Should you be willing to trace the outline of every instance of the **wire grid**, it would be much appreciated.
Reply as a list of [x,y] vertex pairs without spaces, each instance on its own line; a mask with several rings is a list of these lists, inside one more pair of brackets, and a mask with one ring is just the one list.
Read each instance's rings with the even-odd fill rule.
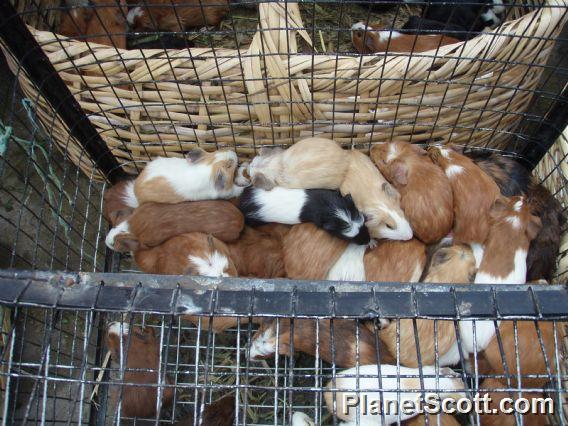
[[[291,357],[280,355],[260,362],[250,360],[248,351],[257,327],[247,322],[253,315],[240,316],[236,327],[217,335],[200,321],[192,326],[172,309],[166,314],[157,314],[158,308],[140,310],[135,301],[146,303],[132,292],[129,302],[131,309],[121,314],[96,307],[105,298],[99,289],[97,299],[82,301],[94,307],[82,310],[63,308],[65,296],[58,296],[59,301],[48,308],[38,293],[18,296],[11,322],[7,309],[2,313],[3,343],[0,373],[4,397],[3,416],[6,424],[33,424],[40,421],[50,424],[114,424],[133,421],[142,424],[169,424],[192,417],[197,425],[200,410],[223,397],[234,393],[237,403],[234,424],[262,425],[291,424],[291,416],[297,411],[307,414],[318,424],[333,424],[334,420],[324,406],[322,392],[328,383],[336,383],[345,367],[334,363],[347,344],[355,345],[356,353],[352,366],[359,367],[364,344],[358,337],[365,327],[360,319],[352,319],[358,330],[350,342],[335,340],[335,329],[341,320],[335,315],[319,315],[310,320],[316,323],[315,357],[303,355]],[[564,404],[568,391],[563,386],[568,376],[561,366],[566,356],[563,339],[566,335],[566,315],[543,317],[542,306],[537,315],[527,308],[521,315],[504,316],[498,311],[519,310],[496,288],[494,317],[472,317],[493,322],[503,364],[503,373],[483,371],[480,356],[474,356],[468,363],[461,354],[462,367],[453,369],[464,382],[467,396],[486,392],[483,382],[485,378],[499,378],[503,384],[492,386],[489,391],[515,397],[538,393],[553,399],[556,415],[548,417],[548,424],[566,424],[566,419],[558,408]],[[122,397],[127,388],[119,385],[130,385],[142,393],[150,387],[159,388],[162,395],[168,387],[173,390],[172,402],[161,408],[159,416],[135,419],[120,415]],[[138,355],[133,330],[138,328],[155,331],[154,347],[159,354],[157,362],[144,368],[129,368],[129,358]],[[538,374],[522,372],[523,350],[518,347],[524,325],[537,335],[530,350],[543,355],[545,369]],[[130,329],[109,364],[105,360],[107,327],[110,321],[121,321],[120,330]],[[267,318],[278,323],[276,339],[279,345],[282,323],[291,320],[291,347],[301,341],[293,337],[302,319]],[[506,317],[513,318],[515,337],[513,347],[504,342],[500,331],[507,322]],[[154,380],[141,387],[140,382],[126,379],[128,372],[153,374]],[[392,320],[397,329],[396,366],[400,368],[400,356],[407,348],[400,346],[401,317]],[[377,321],[373,327],[377,347],[376,362],[383,365],[387,356],[378,346],[380,331]],[[422,358],[418,356],[418,372],[400,375],[401,380],[416,374],[423,381],[431,376],[423,372]],[[482,419],[476,413],[461,417],[461,424],[483,424]],[[384,392],[400,389],[380,382],[389,379],[385,374],[373,389]],[[440,392],[443,387],[420,384],[416,391]],[[417,347],[429,343],[419,338],[415,316],[413,320],[414,338]],[[436,325],[434,331],[435,341],[439,340],[438,328],[444,316],[430,316]],[[441,379],[450,375],[439,367],[439,355],[437,345],[435,366]],[[336,390],[352,391],[352,387],[336,384]],[[144,403],[159,406],[157,397]],[[428,317],[418,308],[418,318]],[[113,400],[109,395],[116,390],[118,398]],[[328,296],[333,298],[334,289],[328,289]],[[356,381],[366,376],[355,373]],[[74,295],[81,297],[81,287]],[[459,322],[450,318],[456,328]]]

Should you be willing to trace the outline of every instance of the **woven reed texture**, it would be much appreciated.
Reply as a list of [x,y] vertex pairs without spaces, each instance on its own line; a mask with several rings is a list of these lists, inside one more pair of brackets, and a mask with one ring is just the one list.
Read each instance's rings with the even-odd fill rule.
[[[346,146],[368,149],[371,143],[396,139],[416,142],[463,143],[495,147],[503,147],[520,121],[535,88],[555,38],[566,20],[566,0],[547,0],[545,6],[504,24],[494,32],[423,54],[380,54],[362,57],[297,53],[299,44],[312,45],[296,3],[273,2],[260,4],[260,27],[247,50],[197,48],[178,50],[118,50],[111,47],[76,41],[48,32],[31,29],[44,50],[107,144],[129,172],[136,172],[133,162],[144,162],[153,156],[179,155],[197,145],[209,150],[227,146],[235,149],[241,158],[252,156],[259,147],[273,144],[288,145],[313,133],[331,137]],[[37,102],[37,116],[50,135],[86,174],[101,179],[79,143],[73,139],[25,75],[19,71],[20,84],[27,96]]]

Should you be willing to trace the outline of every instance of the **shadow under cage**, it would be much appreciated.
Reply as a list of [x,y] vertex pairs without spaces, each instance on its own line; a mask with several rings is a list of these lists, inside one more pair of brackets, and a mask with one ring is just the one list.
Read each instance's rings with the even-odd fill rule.
[[[2,419],[5,424],[105,424],[254,425],[495,424],[566,425],[566,323],[568,315],[566,207],[567,143],[565,1],[532,2],[371,2],[121,1],[117,0],[0,1],[0,46],[3,52],[0,117],[0,266]],[[538,247],[529,247],[528,278],[521,284],[457,284],[426,279],[437,258],[449,261],[457,245],[439,248],[419,242],[424,258],[418,279],[401,272],[401,265],[372,274],[367,263],[362,281],[315,276],[311,267],[327,256],[298,249],[297,259],[306,258],[306,274],[295,275],[285,259],[279,276],[206,277],[195,275],[156,275],[144,270],[135,253],[111,251],[105,238],[111,228],[103,197],[108,188],[138,174],[156,157],[182,158],[201,148],[208,152],[231,149],[241,165],[249,163],[266,148],[287,148],[312,136],[333,139],[346,153],[356,150],[365,154],[384,143],[408,143],[429,149],[451,145],[477,161],[499,167],[521,188],[499,187],[505,197],[524,195],[543,224]],[[412,259],[411,245],[402,246],[400,259]],[[513,176],[505,164],[516,164],[524,177]]]

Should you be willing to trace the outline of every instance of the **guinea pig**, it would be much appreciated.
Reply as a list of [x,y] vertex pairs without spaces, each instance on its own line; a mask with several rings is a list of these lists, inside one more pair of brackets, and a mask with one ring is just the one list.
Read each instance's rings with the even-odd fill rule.
[[351,151],[349,165],[340,189],[343,196],[350,194],[357,208],[366,218],[366,225],[372,239],[410,240],[413,235],[411,227],[400,206],[400,193],[390,184],[386,180],[368,157],[359,151]]
[[[292,340],[294,352],[302,352],[314,356],[318,353],[321,360],[343,367],[355,366],[358,355],[360,365],[380,362],[385,363],[393,362],[393,359],[383,345],[379,348],[380,356],[379,360],[376,350],[376,340],[373,332],[362,325],[357,332],[357,323],[353,320],[345,319],[335,319],[332,324],[330,320],[319,320],[319,335],[316,324],[317,320],[309,319],[295,319],[293,323],[293,335],[291,319],[266,319],[253,337],[250,349],[250,359],[260,359],[275,356],[277,346],[279,355],[292,356]],[[355,339],[358,331],[359,337],[359,344]]]
[[193,275],[215,277],[222,277],[237,276],[237,271],[230,257],[229,250],[225,244],[211,235],[194,232],[176,236],[155,247],[147,249],[141,249],[134,252],[134,259],[139,268],[145,273],[173,275]]
[[553,277],[556,265],[556,258],[559,252],[561,237],[565,233],[566,219],[561,204],[550,192],[547,188],[532,179],[528,170],[516,159],[494,153],[471,151],[466,154],[483,170],[494,179],[504,196],[526,195],[533,214],[540,218],[542,225],[541,229],[535,238],[531,241],[527,257],[527,281],[537,281],[543,279],[550,282]]
[[227,201],[221,200],[213,200],[211,201],[203,201],[185,202],[173,204],[155,203],[146,203],[135,209],[127,219],[109,231],[105,240],[106,245],[113,250],[121,252],[152,248],[159,245],[171,238],[185,233],[196,232],[210,234],[224,242],[230,242],[238,239],[244,226],[244,217],[237,207]]
[[230,256],[237,269],[238,276],[243,277],[270,278],[282,278],[286,277],[286,273],[284,264],[283,245],[282,239],[262,230],[253,228],[246,226],[241,235],[237,241],[227,244]]
[[414,236],[428,245],[439,241],[451,232],[454,218],[452,189],[446,176],[439,167],[432,163],[425,150],[418,146],[404,142],[392,142],[376,145],[371,148],[370,157],[383,175],[400,192],[402,209],[411,226]]
[[286,276],[291,279],[318,280],[322,280],[326,278],[330,270],[342,255],[349,244],[345,241],[332,236],[327,232],[310,223],[294,225],[283,239],[284,262],[286,271]]
[[364,256],[364,261],[365,277],[367,281],[382,282],[418,282],[424,269],[426,262],[426,246],[421,242],[415,239],[407,241],[379,241],[376,247],[368,249]]
[[[121,359],[124,369],[123,384],[111,385],[111,400],[118,404],[119,397],[121,402],[121,416],[149,418],[156,416],[156,409],[158,394],[158,385],[162,385],[161,394],[161,406],[166,407],[170,405],[173,399],[173,387],[163,386],[170,382],[166,376],[166,383],[160,383],[159,373],[161,348],[159,339],[152,328],[142,329],[138,327],[129,328],[128,324],[114,322],[109,325],[107,332],[107,344],[111,354],[113,368],[119,370]],[[135,386],[145,384],[149,386]],[[133,370],[145,370],[143,371],[131,371]]]
[[147,3],[133,8],[128,12],[127,19],[130,28],[135,31],[164,31],[181,32],[189,28],[205,26],[217,26],[230,9],[226,0],[152,0]]
[[[175,426],[194,426],[194,424],[200,424],[204,426],[231,426],[234,424],[235,416],[235,407],[236,403],[235,399],[235,395],[231,394],[224,397],[212,403],[205,406],[202,414],[198,417],[197,422],[194,422],[194,417],[192,412],[183,419],[176,422]],[[199,408],[196,412],[200,413]]]
[[453,240],[457,243],[469,243],[484,244],[489,231],[490,221],[489,212],[494,202],[500,195],[500,191],[494,180],[484,172],[469,158],[451,149],[439,147],[430,147],[428,152],[431,159],[442,168],[449,180],[453,192],[454,208],[454,217]]
[[368,54],[382,52],[406,52],[419,53],[431,50],[436,50],[445,45],[457,43],[460,40],[445,35],[435,34],[422,35],[412,34],[405,34],[395,30],[383,28],[376,29],[362,22],[359,22],[351,26],[351,32],[352,42],[357,51],[362,54]]
[[[517,336],[515,336],[514,321],[500,321],[499,330],[502,347],[502,353],[499,347],[499,342],[495,334],[484,350],[478,354],[479,362],[479,373],[491,375],[510,375],[512,386],[517,387],[517,379],[520,375],[523,387],[534,388],[543,387],[549,379],[545,359],[545,355],[554,373],[555,369],[551,364],[555,358],[555,341],[554,330],[552,321],[538,321],[538,333],[534,321],[517,321]],[[566,335],[564,328],[565,323],[558,323],[557,332],[557,338],[560,343]],[[503,357],[507,364],[507,371],[505,371]],[[542,339],[542,347],[540,343],[539,332]],[[502,382],[506,383],[506,379],[502,378]],[[519,357],[517,366],[517,353]],[[542,377],[534,377],[538,375]]]
[[292,417],[292,426],[314,426],[315,424],[313,420],[307,415],[305,413],[296,411],[297,412],[293,412]]
[[[453,321],[437,321],[438,332],[435,331],[435,320],[416,319],[417,337],[415,335],[413,319],[401,319],[399,323],[393,321],[380,332],[380,338],[392,355],[398,357],[400,364],[409,367],[415,367],[419,365],[416,344],[416,337],[420,347],[421,361],[423,365],[435,365],[436,343],[439,356],[440,366],[451,365],[455,363],[454,359],[447,361],[445,356],[455,344],[455,327]],[[428,272],[424,280],[426,282],[455,283],[465,284],[473,281],[475,272],[475,261],[471,249],[465,245],[439,248],[432,256]],[[425,262],[424,248],[416,247],[421,265]],[[400,257],[404,257],[404,247],[399,247]],[[395,276],[392,280],[390,276],[388,281],[402,281]],[[400,349],[397,355],[397,338],[400,343]],[[383,257],[378,255],[377,262]]]
[[350,195],[343,197],[338,191],[323,189],[295,189],[276,187],[269,191],[259,188],[247,187],[243,192],[240,198],[240,208],[244,215],[247,223],[254,226],[259,224],[273,222],[292,225],[302,223],[310,222],[339,238],[351,241],[356,244],[367,245],[370,241],[369,233],[364,223],[365,219],[355,206]]
[[[360,425],[368,425],[381,424],[382,416],[376,413],[381,406],[381,402],[386,407],[395,407],[400,402],[399,409],[384,410],[384,422],[388,425],[398,423],[398,413],[401,421],[411,419],[419,414],[418,405],[414,405],[416,411],[401,409],[403,401],[410,400],[414,402],[418,401],[423,394],[436,394],[441,398],[453,398],[457,399],[465,397],[465,385],[459,375],[449,368],[440,368],[437,376],[435,366],[425,366],[419,369],[386,364],[379,365],[362,365],[338,373],[335,378],[328,383],[324,397],[328,411],[349,425],[355,425],[358,420]],[[349,399],[345,393],[355,396],[367,406],[363,407],[360,404],[349,406]],[[382,381],[379,389],[379,380]],[[336,388],[336,392],[331,391]]]
[[169,203],[178,203],[184,201],[191,201],[221,199],[229,199],[240,195],[244,187],[234,186],[234,177],[237,164],[237,157],[234,151],[226,150],[221,150],[211,153],[206,152],[199,147],[189,152],[187,158],[160,157],[148,163],[135,182],[134,191],[139,204],[150,202]]
[[264,189],[269,190],[277,186],[300,189],[339,189],[349,165],[349,152],[344,150],[333,140],[319,137],[313,137],[298,141],[286,150],[280,148],[262,149],[259,155],[252,160],[248,172],[253,186]]
[[[514,407],[514,403],[519,397],[518,389],[507,393],[506,389],[511,389],[506,384],[495,378],[487,378],[479,385],[479,395],[489,394],[489,403],[488,405],[489,413],[484,412],[480,413],[480,424],[484,426],[516,426],[518,423],[514,413],[510,414],[506,414],[498,410],[501,402],[504,398],[512,398],[510,404],[505,405],[505,409]],[[549,424],[546,414],[532,414],[529,409],[529,412],[522,415],[523,424],[531,426],[545,426]],[[522,397],[533,403],[532,399],[544,397],[538,393],[522,391]],[[523,382],[523,387],[533,386],[527,385]]]
[[123,221],[126,220],[139,205],[134,192],[134,179],[128,179],[119,182],[112,186],[105,189],[103,196],[103,216],[112,226],[116,226]]

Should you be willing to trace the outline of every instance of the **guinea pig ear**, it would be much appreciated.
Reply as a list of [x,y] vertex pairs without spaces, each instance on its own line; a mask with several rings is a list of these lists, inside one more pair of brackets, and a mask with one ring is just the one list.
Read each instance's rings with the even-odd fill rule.
[[366,50],[367,48],[370,53],[374,53],[378,51],[377,43],[378,45],[377,35],[369,30],[370,26],[365,34],[363,34],[362,37],[364,39]]
[[348,193],[348,194],[344,196],[344,199],[347,203],[355,205],[354,204],[354,202],[352,197],[350,193]]
[[494,202],[490,209],[490,217],[495,218],[499,217],[502,213],[506,211],[508,207],[508,201],[507,197],[501,196],[499,196]]
[[400,198],[400,193],[389,183],[385,181],[382,185],[382,189],[383,191],[388,197],[399,200]]
[[537,236],[540,231],[542,227],[542,223],[540,218],[537,216],[531,215],[527,226],[526,233],[529,240],[530,241],[532,241]]
[[191,163],[196,163],[203,159],[206,153],[206,151],[201,148],[197,147],[187,153],[187,161]]
[[266,177],[263,173],[256,173],[252,178],[252,184],[254,187],[266,190],[272,190],[274,188],[274,184],[268,179]]
[[114,246],[121,250],[117,250],[121,252],[135,251],[139,249],[140,245],[138,240],[134,238],[131,234],[125,234],[123,235],[119,235],[115,237]]
[[442,249],[438,249],[434,254],[432,258],[431,265],[432,266],[436,266],[445,263],[449,258],[447,250]]
[[403,186],[407,185],[408,181],[408,167],[404,163],[395,160],[392,165],[392,178],[395,183],[399,185]]
[[225,189],[228,182],[228,181],[225,170],[219,169],[216,173],[215,175],[214,184],[216,190],[221,191]]

